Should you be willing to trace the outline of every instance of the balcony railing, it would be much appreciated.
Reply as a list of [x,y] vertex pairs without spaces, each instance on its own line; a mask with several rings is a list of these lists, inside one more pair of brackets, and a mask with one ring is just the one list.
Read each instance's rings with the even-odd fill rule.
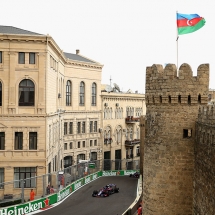
[[113,140],[111,139],[113,138],[104,138],[104,143],[107,144],[111,144]]
[[137,144],[140,144],[140,139],[135,139],[133,140],[125,140],[125,146],[133,146]]
[[127,123],[131,123],[140,122],[140,118],[138,117],[128,116],[127,118],[126,116],[125,122]]
[[132,159],[133,158],[133,154],[129,154],[131,155],[127,154],[126,157],[128,159]]

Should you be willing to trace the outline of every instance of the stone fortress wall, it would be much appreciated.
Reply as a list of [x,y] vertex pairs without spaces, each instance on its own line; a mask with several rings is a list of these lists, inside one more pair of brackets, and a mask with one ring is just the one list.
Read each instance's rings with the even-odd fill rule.
[[191,67],[187,64],[183,64],[179,67],[178,76],[176,66],[172,64],[168,64],[165,69],[160,65],[154,65],[146,68],[146,92],[145,96],[146,100],[146,128],[144,152],[143,176],[144,180],[143,199],[145,204],[143,214],[151,215],[160,214],[158,215],[189,214],[193,214],[193,186],[194,164],[195,124],[198,114],[198,107],[201,105],[206,105],[208,100],[209,74],[209,64],[203,64],[198,67],[197,76],[193,76]]
[[194,203],[193,201],[194,209],[194,214],[204,215],[206,214],[211,215],[215,214],[215,196],[214,198],[215,188],[214,180],[215,176],[215,137],[215,107],[211,105],[206,106],[201,106],[199,109],[198,118],[196,122],[196,128],[195,146],[194,150],[195,158],[194,184]]

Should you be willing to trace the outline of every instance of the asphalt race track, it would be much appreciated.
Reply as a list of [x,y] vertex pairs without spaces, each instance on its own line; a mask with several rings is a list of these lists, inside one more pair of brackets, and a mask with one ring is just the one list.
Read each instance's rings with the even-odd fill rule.
[[[70,196],[59,205],[50,209],[40,213],[42,215],[120,215],[132,204],[136,197],[137,185],[138,179],[134,178],[130,178],[129,176],[107,176],[105,177],[101,177],[94,181],[84,186]],[[110,183],[116,184],[119,189],[119,193],[116,193],[107,197],[92,197],[93,190],[97,190]]]

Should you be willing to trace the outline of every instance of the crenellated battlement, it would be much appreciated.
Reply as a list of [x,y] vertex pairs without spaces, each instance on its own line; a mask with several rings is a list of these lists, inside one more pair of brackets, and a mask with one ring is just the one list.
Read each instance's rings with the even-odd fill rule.
[[178,76],[177,73],[177,67],[173,64],[167,64],[164,70],[162,65],[155,64],[150,67],[146,67],[146,103],[149,104],[170,104],[170,103],[174,104],[178,103],[185,104],[207,104],[208,97],[209,81],[209,64],[202,64],[198,67],[197,72],[197,76],[193,76],[193,72],[189,64],[184,63],[180,67],[178,71]]
[[215,124],[215,106],[213,105],[208,105],[206,106],[200,106],[199,109],[198,113],[198,117],[197,121],[202,123],[211,124]]

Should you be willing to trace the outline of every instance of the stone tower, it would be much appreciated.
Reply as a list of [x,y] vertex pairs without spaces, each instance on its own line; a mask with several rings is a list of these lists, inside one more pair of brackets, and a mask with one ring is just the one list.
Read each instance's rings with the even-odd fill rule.
[[193,190],[194,158],[195,122],[198,116],[198,109],[199,105],[206,104],[208,99],[209,75],[209,64],[203,64],[198,67],[197,76],[193,76],[191,67],[187,64],[182,64],[179,69],[178,76],[176,66],[172,64],[168,64],[165,69],[160,65],[154,65],[146,68],[146,125],[145,129],[146,133],[144,147],[144,170],[143,179],[144,187],[143,191],[144,211],[143,215],[191,215],[193,212]]

